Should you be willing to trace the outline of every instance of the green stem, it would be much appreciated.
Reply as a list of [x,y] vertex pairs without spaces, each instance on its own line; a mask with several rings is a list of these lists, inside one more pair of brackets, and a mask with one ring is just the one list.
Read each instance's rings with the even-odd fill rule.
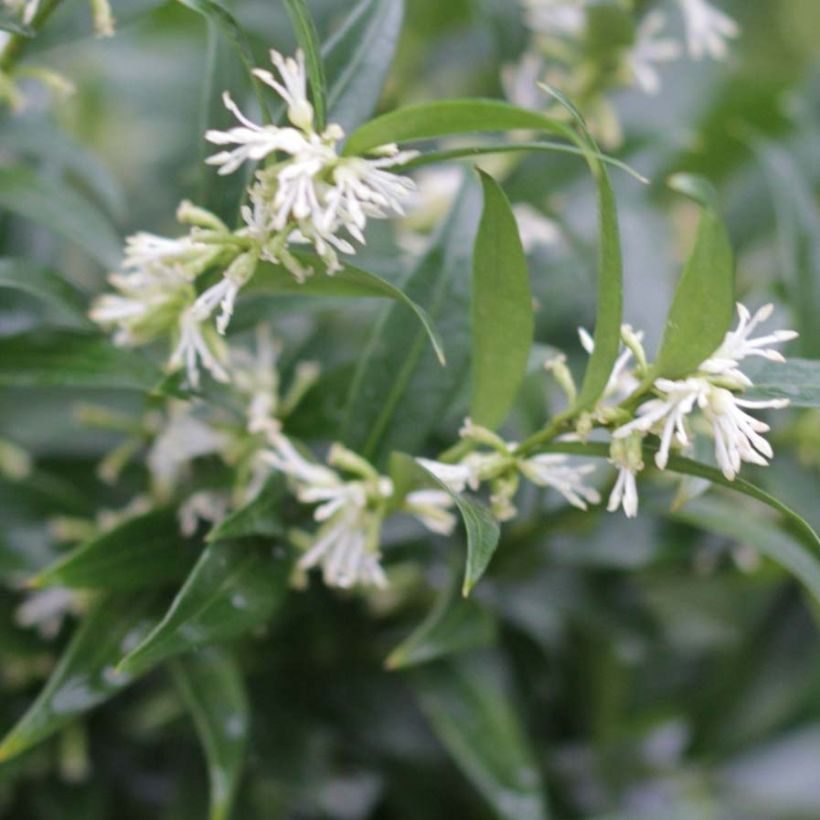
[[[16,64],[23,55],[26,49],[31,42],[33,38],[14,33],[0,52],[0,73],[8,74],[12,73]],[[28,27],[35,32],[40,30],[45,22],[63,0],[44,0]]]

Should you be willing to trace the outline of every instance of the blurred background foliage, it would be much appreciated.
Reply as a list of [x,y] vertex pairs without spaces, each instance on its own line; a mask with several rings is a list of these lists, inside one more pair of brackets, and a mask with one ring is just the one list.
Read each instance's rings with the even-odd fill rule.
[[[396,529],[385,534],[394,587],[366,598],[340,595],[313,583],[238,648],[251,706],[249,755],[235,814],[239,818],[535,818],[543,816],[541,782],[556,818],[815,818],[820,816],[820,649],[815,612],[794,580],[759,554],[776,534],[765,515],[739,497],[717,495],[668,513],[674,486],[644,490],[642,517],[633,521],[557,507],[548,514],[534,496],[504,538],[490,571],[474,593],[482,634],[466,634],[460,655],[400,671],[384,670],[385,660],[449,588],[453,572],[445,544]],[[738,259],[738,296],[751,305],[774,299],[782,316],[801,332],[799,355],[820,358],[820,36],[820,5],[814,0],[728,0],[722,5],[743,27],[728,62],[677,63],[662,71],[663,90],[652,98],[630,89],[613,95],[625,136],[617,154],[652,180],[648,187],[614,171],[625,248],[627,320],[645,329],[650,350],[659,338],[681,257],[692,238],[696,212],[666,192],[664,178],[681,169],[704,174],[718,185]],[[25,112],[0,117],[0,208],[29,191],[0,216],[2,255],[36,260],[90,296],[103,288],[106,269],[116,263],[119,237],[136,230],[173,231],[173,211],[181,198],[222,200],[202,166],[204,125],[224,122],[208,84],[242,89],[242,66],[203,19],[178,3],[115,0],[116,38],[93,40],[84,4],[66,1],[26,54],[71,79],[77,92],[62,101],[32,83]],[[0,816],[22,818],[203,818],[206,814],[208,778],[180,688],[162,668],[23,757],[0,766]],[[28,477],[0,479],[0,631],[0,723],[11,727],[37,691],[75,628],[71,615],[52,638],[20,624],[21,582],[64,550],[52,524],[57,517],[93,518],[98,509],[124,506],[143,479],[135,466],[114,489],[95,479],[94,465],[118,439],[80,426],[74,405],[90,395],[61,388],[6,388],[0,394],[0,437],[30,452],[35,466]],[[517,60],[527,40],[514,0],[410,0],[380,108],[445,96],[501,96],[500,67]],[[593,192],[581,163],[569,157],[542,155],[494,164],[513,203],[527,203],[558,221],[559,239],[532,247],[530,261],[537,311],[537,341],[580,354],[575,328],[592,323],[596,236]],[[291,432],[331,439],[339,425],[341,397],[379,306],[262,299],[240,305],[238,324],[269,316],[289,355],[321,359],[324,375]],[[754,479],[820,526],[820,417],[793,412],[774,435],[778,458]],[[267,49],[294,50],[292,30],[279,2],[239,0],[231,5],[261,66]],[[15,291],[0,290],[0,335],[83,321]],[[409,269],[416,248],[385,222],[372,226],[362,257],[370,269],[397,280]],[[545,395],[543,375],[532,373],[509,427],[515,437],[537,428],[557,397]],[[323,40],[351,8],[347,0],[310,2]],[[431,454],[451,440],[465,407],[458,395],[427,442]],[[101,221],[84,242],[70,241],[73,195]],[[94,402],[136,412],[144,399],[106,390],[92,395]],[[419,176],[422,189],[447,200],[453,179]],[[447,663],[457,668],[446,688],[435,683]],[[481,767],[498,756],[496,777]],[[31,194],[31,179],[43,181],[42,194]]]

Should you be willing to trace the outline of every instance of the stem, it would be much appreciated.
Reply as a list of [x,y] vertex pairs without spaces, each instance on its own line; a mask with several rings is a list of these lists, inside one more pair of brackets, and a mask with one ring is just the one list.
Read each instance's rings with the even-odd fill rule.
[[[13,34],[0,52],[0,72],[7,74],[12,72],[16,63],[22,56],[33,38],[17,34]],[[62,0],[43,0],[36,14],[28,27],[35,32],[39,31]]]

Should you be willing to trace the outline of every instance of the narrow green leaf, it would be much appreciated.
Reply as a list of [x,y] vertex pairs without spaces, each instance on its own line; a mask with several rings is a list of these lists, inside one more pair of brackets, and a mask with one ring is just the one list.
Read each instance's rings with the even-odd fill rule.
[[[375,274],[348,264],[332,276],[316,273],[301,284],[296,281],[291,273],[282,267],[266,263],[260,266],[246,290],[247,293],[259,292],[273,294],[349,298],[362,298],[369,297],[388,298],[401,303],[412,311],[422,326],[441,364],[445,363],[444,347],[428,313],[402,290]],[[321,270],[321,261],[307,254],[296,254],[303,263]]]
[[325,77],[316,29],[312,18],[304,0],[284,0],[286,9],[291,20],[298,43],[305,55],[307,72],[316,122],[317,131],[323,131],[326,124],[327,94]]
[[659,352],[654,367],[655,375],[673,378],[691,373],[719,347],[731,324],[734,305],[734,259],[728,234],[717,208],[715,192],[704,179],[681,174],[670,179],[670,186],[698,203],[703,209],[694,248],[685,265],[671,306]]
[[743,369],[755,385],[744,393],[745,398],[760,400],[779,398],[787,398],[793,407],[820,407],[820,360],[790,358],[785,362],[771,362],[761,358],[744,365]]
[[708,497],[695,500],[671,515],[673,519],[687,523],[697,528],[711,531],[734,539],[753,548],[761,554],[779,564],[804,584],[816,603],[820,606],[820,560],[795,538],[770,522],[760,518],[738,513],[737,507],[723,499]]
[[412,457],[403,453],[393,453],[390,460],[390,473],[397,487],[401,487],[403,491],[411,485],[432,486],[442,489],[452,497],[460,513],[465,526],[467,538],[467,556],[462,593],[466,597],[486,570],[498,544],[500,533],[500,526],[488,509],[478,502],[453,492]]
[[418,451],[431,431],[438,425],[469,376],[469,306],[472,272],[472,247],[479,216],[478,186],[471,182],[457,196],[449,215],[432,241],[428,251],[403,285],[408,297],[425,308],[441,332],[447,351],[447,368],[442,368],[428,348],[424,334],[413,318],[397,306],[385,310],[373,330],[349,388],[342,426],[342,439],[349,446],[378,462],[388,457],[392,450]]
[[[803,517],[771,495],[745,479],[737,477],[731,482],[718,469],[681,456],[670,455],[667,469],[674,472],[706,479],[713,483],[746,495],[774,509],[783,515],[808,543],[820,551],[820,538],[811,526]],[[561,442],[552,444],[542,449],[549,452],[567,453],[573,455],[609,458],[609,448],[608,444],[589,443]],[[656,453],[657,448],[645,446],[644,450],[650,454]]]
[[209,542],[227,541],[255,536],[275,537],[282,534],[283,528],[279,514],[283,500],[282,481],[278,476],[274,476],[264,486],[255,498],[230,514],[210,531],[205,539]]
[[220,542],[207,547],[162,620],[141,643],[134,648],[121,662],[119,668],[131,673],[152,666],[160,661],[196,648],[229,640],[238,636],[267,620],[284,599],[290,568],[283,547],[261,548],[245,543],[235,544]]
[[193,719],[206,757],[210,784],[210,803],[209,820],[228,820],[240,780],[249,738],[249,705],[243,679],[236,660],[224,649],[214,647],[192,653],[173,662],[171,666],[174,680]]
[[180,535],[175,513],[171,510],[159,510],[128,520],[106,533],[79,546],[39,573],[28,582],[28,586],[38,588],[53,586],[90,589],[127,590],[151,587],[184,577],[196,559],[197,551]]
[[472,598],[465,599],[457,595],[457,585],[449,584],[438,596],[435,606],[424,621],[390,653],[384,665],[391,670],[401,669],[432,661],[453,654],[488,646],[494,642],[497,634],[497,624],[491,613]]
[[85,300],[80,291],[56,273],[48,269],[35,266],[30,262],[12,258],[0,258],[0,288],[15,289],[32,295],[56,308],[78,325],[89,326],[90,322],[87,317]]
[[110,221],[92,202],[60,180],[34,171],[27,167],[0,168],[0,209],[11,211],[49,229],[82,247],[104,266],[113,268],[119,263],[122,252],[122,244]]
[[472,342],[473,378],[470,412],[473,422],[493,429],[502,423],[510,409],[526,372],[534,331],[533,307],[526,258],[519,234],[516,220],[503,189],[489,176],[480,171],[484,197],[484,207],[476,239],[473,256]]
[[76,718],[112,697],[134,680],[133,675],[116,671],[115,666],[119,658],[143,636],[150,627],[157,605],[156,592],[146,592],[130,595],[116,594],[103,598],[83,620],[41,693],[23,716],[0,743],[0,762],[18,755],[53,734]]
[[377,104],[393,58],[402,24],[404,9],[404,0],[361,0],[322,49],[329,85],[327,101],[329,121],[340,124],[347,133],[370,118]]
[[8,18],[4,14],[0,16],[0,31],[8,32],[10,34],[21,36],[27,38],[32,38],[35,34],[34,30],[29,26]]
[[463,772],[489,803],[497,817],[507,820],[545,820],[549,815],[540,774],[533,752],[511,701],[510,693],[499,677],[498,670],[505,666],[501,657],[476,658],[460,656],[418,667],[408,672],[410,684],[434,732]]
[[0,386],[50,386],[142,390],[150,390],[161,379],[161,373],[138,354],[116,347],[107,339],[101,336],[67,331],[48,331],[27,332],[0,339]]

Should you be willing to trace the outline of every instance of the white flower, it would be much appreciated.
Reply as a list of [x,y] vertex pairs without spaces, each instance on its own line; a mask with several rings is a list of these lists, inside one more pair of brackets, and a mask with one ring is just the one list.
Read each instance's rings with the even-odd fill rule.
[[197,388],[200,382],[199,369],[200,362],[215,380],[225,383],[230,382],[230,377],[225,367],[227,360],[227,351],[219,337],[214,334],[211,327],[203,323],[201,306],[194,305],[183,311],[179,319],[178,334],[178,341],[168,361],[167,368],[172,372],[185,367],[188,384],[193,388]]
[[441,462],[423,458],[416,458],[417,462],[446,486],[454,493],[461,494],[468,488],[474,491],[478,490],[480,482],[479,471],[480,462],[468,456],[459,463],[453,464]]
[[236,299],[240,290],[254,274],[259,256],[256,252],[249,251],[238,255],[224,272],[222,280],[208,289],[196,299],[193,312],[200,322],[209,318],[218,305],[222,311],[217,319],[216,326],[220,335],[224,335],[233,313]]
[[529,27],[535,31],[543,34],[575,38],[582,34],[585,24],[585,0],[521,0],[525,10],[525,18]]
[[627,58],[636,82],[643,91],[649,94],[656,94],[660,89],[661,83],[656,64],[673,61],[680,57],[681,50],[679,43],[671,39],[658,36],[665,25],[664,15],[657,10],[647,14],[638,27],[636,41]]
[[622,506],[625,514],[629,519],[637,516],[639,501],[636,480],[637,473],[644,468],[642,457],[641,446],[643,436],[639,434],[634,434],[626,438],[616,438],[611,442],[610,453],[610,463],[618,469],[618,475],[607,505],[608,512],[613,512]]
[[517,463],[521,474],[536,485],[555,489],[572,505],[583,510],[587,509],[587,504],[596,504],[600,502],[600,494],[585,483],[584,477],[596,470],[594,465],[573,466],[566,455],[558,454],[541,454],[525,459],[519,459]]
[[288,118],[295,125],[304,131],[308,132],[313,130],[313,109],[307,98],[307,79],[304,55],[302,51],[298,50],[295,58],[285,58],[274,50],[270,50],[270,56],[272,62],[279,72],[282,82],[278,82],[271,72],[260,69],[254,69],[253,74],[274,89],[288,105]]
[[431,531],[444,535],[451,535],[457,523],[457,517],[450,511],[455,503],[449,493],[442,490],[428,489],[412,491],[405,498],[404,507],[408,512],[416,517]]
[[712,6],[707,0],[678,0],[685,18],[688,50],[691,57],[697,60],[707,56],[717,59],[723,59],[727,56],[728,50],[726,41],[739,35],[740,29],[735,20]]
[[196,492],[187,498],[180,507],[177,514],[181,534],[187,537],[191,537],[196,534],[200,521],[204,521],[214,525],[220,523],[226,516],[228,509],[228,499],[226,494],[205,490]]
[[171,271],[191,281],[209,265],[222,250],[219,246],[196,241],[191,235],[174,238],[168,238],[145,232],[140,232],[127,238],[124,259],[122,265],[124,271],[144,272]]
[[81,610],[75,592],[59,586],[27,594],[23,603],[14,612],[15,623],[22,628],[36,628],[45,639],[56,638],[66,614],[79,614]]
[[[630,325],[624,324],[621,328],[621,338],[629,342],[620,353],[615,363],[599,403],[603,406],[611,406],[619,403],[632,394],[639,385],[640,381],[631,365],[637,351],[640,361],[645,359],[641,345],[644,335],[643,331],[634,331]],[[577,328],[581,344],[585,351],[591,355],[594,351],[594,339],[585,328]]]

